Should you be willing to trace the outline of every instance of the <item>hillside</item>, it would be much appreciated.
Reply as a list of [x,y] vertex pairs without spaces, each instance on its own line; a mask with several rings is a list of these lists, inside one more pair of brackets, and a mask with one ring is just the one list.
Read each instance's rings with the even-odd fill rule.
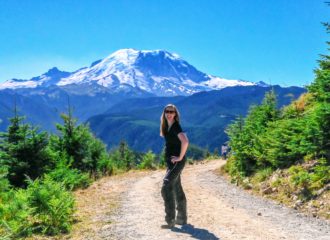
[[226,141],[227,137],[224,131],[227,125],[239,116],[245,116],[250,106],[261,102],[266,92],[274,89],[278,97],[278,107],[288,104],[293,100],[299,97],[306,90],[298,87],[283,88],[279,86],[268,87],[252,86],[245,87],[234,87],[226,88],[221,90],[197,93],[187,97],[158,97],[134,99],[127,99],[113,106],[104,113],[90,118],[87,121],[94,133],[104,141],[108,146],[108,148],[118,145],[119,141],[124,139],[134,149],[140,151],[147,151],[150,149],[156,152],[160,152],[162,148],[162,140],[159,136],[159,122],[160,116],[165,105],[169,103],[175,104],[180,110],[182,125],[192,143],[207,148],[212,151]]
[[[330,219],[329,191],[330,187],[330,55],[321,55],[318,67],[315,71],[315,79],[307,88],[307,92],[303,94],[296,100],[280,109],[276,108],[277,99],[274,92],[267,93],[261,104],[251,108],[246,117],[238,119],[228,127],[229,144],[230,152],[228,162],[225,167],[225,171],[230,175],[232,181],[246,188],[251,188],[291,206],[311,213],[315,216],[322,216]],[[330,33],[330,24],[324,24],[327,28],[327,32]]]

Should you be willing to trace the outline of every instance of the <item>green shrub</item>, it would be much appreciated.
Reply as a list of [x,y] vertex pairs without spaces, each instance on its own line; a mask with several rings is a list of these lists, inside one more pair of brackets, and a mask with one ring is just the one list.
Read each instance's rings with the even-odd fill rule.
[[243,165],[244,165],[243,161],[240,161],[240,158],[235,158],[233,155],[229,157],[226,163],[224,170],[229,173],[229,174],[232,178],[231,181],[236,183],[241,182],[246,176],[246,172],[243,170],[245,169]]
[[11,190],[5,193],[2,193],[0,197],[0,239],[14,239],[20,237],[31,235],[33,231],[31,215],[33,210],[29,204],[29,193],[25,190],[21,189],[16,191],[15,190]]
[[313,168],[314,172],[311,175],[311,182],[312,180],[311,188],[314,189],[319,189],[323,187],[328,183],[330,182],[330,166],[326,164],[328,163],[327,162],[325,158],[321,158],[318,163],[320,163]]
[[135,164],[136,157],[133,151],[131,150],[126,142],[122,141],[117,148],[112,151],[109,156],[110,160],[114,163],[115,169],[119,170],[127,171],[135,167],[136,167],[136,162]]
[[97,171],[103,175],[112,175],[114,172],[114,163],[108,156],[107,158],[103,158],[98,161],[97,166]]
[[[8,170],[7,166],[2,165],[2,167],[0,164],[0,199],[3,194],[4,194],[9,190],[10,186],[9,182],[7,178],[8,174]],[[0,163],[1,165],[1,160]]]
[[88,175],[87,173],[83,173],[79,170],[70,168],[71,165],[73,160],[71,157],[69,162],[66,158],[61,158],[57,163],[56,168],[47,174],[49,178],[56,182],[60,182],[63,183],[66,189],[71,191],[76,189],[79,188],[85,188],[89,186],[91,182],[91,180]]
[[260,170],[254,174],[256,175],[253,176],[253,180],[257,182],[262,182],[264,181],[272,174],[273,170],[272,168],[267,168]]
[[283,185],[283,179],[285,178],[281,179],[283,178],[279,178],[275,180],[276,181],[271,182],[271,186],[274,187],[278,187],[282,185]]
[[[27,189],[19,189],[17,190],[8,188],[6,192],[1,192],[0,197],[0,239],[15,239],[19,237],[25,237],[30,235],[33,233],[56,234],[69,231],[73,220],[74,204],[74,199],[71,193],[65,189],[64,183],[55,182],[48,174],[43,180],[36,179],[35,181],[29,180]],[[67,175],[64,176],[66,179]]]
[[7,239],[20,235],[27,235],[29,231],[28,216],[30,215],[31,211],[27,203],[28,196],[24,190],[15,191],[10,188],[9,182],[7,178],[8,172],[8,168],[3,164],[0,168],[0,239]]
[[153,154],[153,152],[149,150],[146,154],[144,154],[141,162],[138,166],[139,169],[156,169],[155,158],[155,154]]
[[34,181],[35,182],[30,181],[27,191],[29,192],[29,199],[30,205],[33,209],[34,224],[36,231],[45,234],[54,235],[52,234],[65,233],[70,230],[73,221],[74,205],[74,199],[72,193],[66,190],[64,184],[56,182],[46,175],[43,180],[38,179]]
[[292,183],[296,186],[307,188],[309,185],[311,181],[311,175],[304,169],[300,166],[293,166],[289,168],[288,172],[292,175],[290,179],[291,183]]

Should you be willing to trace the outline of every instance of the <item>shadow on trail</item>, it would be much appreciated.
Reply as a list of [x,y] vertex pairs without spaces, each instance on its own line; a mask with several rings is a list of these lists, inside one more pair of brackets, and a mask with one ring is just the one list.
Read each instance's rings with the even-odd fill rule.
[[180,228],[174,227],[176,228],[172,228],[172,231],[175,232],[181,233],[190,234],[193,238],[201,240],[220,240],[220,238],[219,238],[212,233],[211,233],[207,230],[206,229],[196,228],[192,225],[191,224],[188,224],[184,225]]

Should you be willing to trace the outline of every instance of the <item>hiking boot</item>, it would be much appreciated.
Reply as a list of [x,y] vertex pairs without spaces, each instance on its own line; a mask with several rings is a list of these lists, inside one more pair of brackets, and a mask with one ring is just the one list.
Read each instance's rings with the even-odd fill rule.
[[175,226],[175,222],[174,221],[170,221],[172,222],[168,222],[167,224],[161,226],[161,228],[166,229],[170,229],[174,227]]

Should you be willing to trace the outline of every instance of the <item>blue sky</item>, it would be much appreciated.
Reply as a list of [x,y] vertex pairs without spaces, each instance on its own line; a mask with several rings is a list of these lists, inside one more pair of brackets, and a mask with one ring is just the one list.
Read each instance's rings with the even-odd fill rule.
[[93,61],[106,57],[118,49],[131,48],[142,50],[163,49],[176,53],[200,70],[206,73],[230,79],[241,79],[255,82],[260,81],[284,86],[295,85],[303,86],[310,83],[314,78],[313,70],[317,67],[318,54],[327,54],[326,42],[328,37],[321,22],[330,21],[330,8],[321,0],[161,0],[46,0],[0,0],[0,82],[13,78],[28,79],[40,75],[56,65],[60,70],[73,71],[85,66],[89,66]]

